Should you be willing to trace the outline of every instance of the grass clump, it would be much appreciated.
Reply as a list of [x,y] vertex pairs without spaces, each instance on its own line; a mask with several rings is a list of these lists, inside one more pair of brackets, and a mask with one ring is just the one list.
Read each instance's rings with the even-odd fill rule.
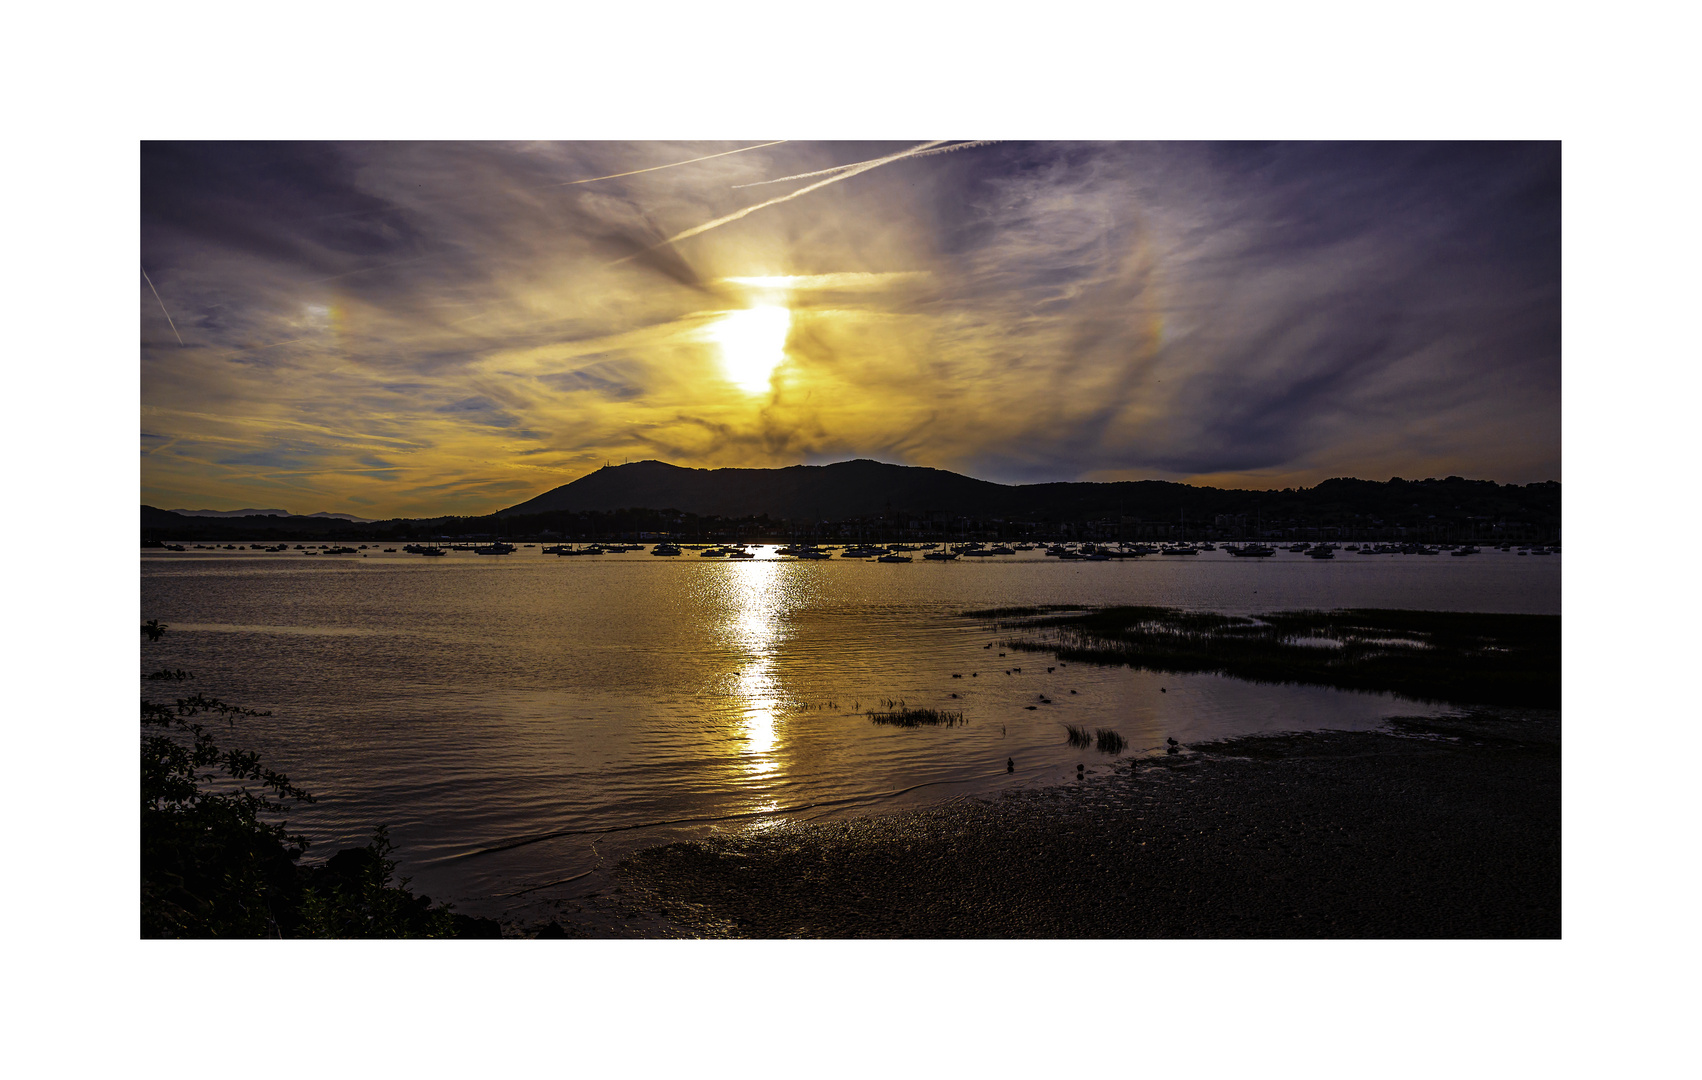
[[1041,605],[1037,606],[1019,606],[1001,607],[968,611],[964,613],[965,617],[980,619],[999,619],[1043,615],[1066,611],[1083,611],[1082,605]]
[[1116,731],[1112,729],[1101,728],[1096,730],[1095,741],[1097,750],[1103,753],[1115,755],[1121,753],[1127,745],[1126,740]]
[[962,712],[921,708],[900,707],[883,711],[870,710],[866,714],[874,724],[904,727],[935,726],[943,725],[949,727],[967,723]]
[[1003,626],[1032,635],[1005,643],[1012,649],[1053,653],[1061,659],[1173,673],[1207,672],[1260,682],[1314,684],[1359,691],[1395,693],[1418,700],[1455,704],[1555,708],[1560,704],[1560,616],[1373,609],[1284,612],[1248,617],[1131,606],[1098,608],[1084,613],[1030,616]]
[[1065,724],[1068,744],[1072,747],[1079,748],[1085,748],[1093,745],[1095,736],[1084,727],[1071,724]]

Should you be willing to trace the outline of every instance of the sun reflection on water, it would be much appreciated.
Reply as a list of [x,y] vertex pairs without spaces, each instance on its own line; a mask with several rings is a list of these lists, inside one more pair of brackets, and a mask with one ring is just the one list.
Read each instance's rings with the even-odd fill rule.
[[775,773],[780,764],[776,752],[782,742],[785,695],[781,677],[781,649],[787,633],[784,619],[799,601],[786,565],[772,561],[754,560],[718,565],[726,606],[720,634],[739,666],[730,689],[735,704],[739,736],[745,741],[739,765],[746,778],[763,778]]
[[[770,691],[769,665],[765,662],[758,665],[747,665],[747,670],[740,673],[733,692],[741,704],[741,722],[748,755],[759,757],[768,755],[774,748],[777,740],[775,719],[776,699]],[[754,773],[761,774],[773,771],[774,763],[771,759],[751,763],[749,767]]]

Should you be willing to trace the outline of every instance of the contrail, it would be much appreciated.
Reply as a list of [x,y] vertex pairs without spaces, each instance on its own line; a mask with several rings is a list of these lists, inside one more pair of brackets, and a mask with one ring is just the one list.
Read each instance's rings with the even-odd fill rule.
[[[948,140],[935,140],[880,158],[854,164],[834,175],[781,196],[742,209],[683,231],[645,249],[649,251],[673,244],[743,218],[759,210],[779,204],[886,164],[918,155],[939,146]],[[639,252],[616,261],[608,265],[619,265],[638,257]]]
[[[572,186],[634,175],[676,167],[780,144],[789,140],[776,140],[768,142],[703,156],[687,160],[609,175],[553,184],[527,190],[542,191],[564,186]],[[304,220],[329,220],[337,218],[386,213],[402,209],[401,207],[393,207],[387,210],[365,211],[353,211]],[[308,283],[321,283],[400,264],[395,262],[348,272],[314,280]],[[433,200],[422,205],[441,204],[471,197],[462,196],[458,198]],[[400,261],[405,262],[417,261],[428,256],[421,256],[415,259]]]
[[181,346],[184,345],[180,333],[176,331],[175,324],[165,306],[157,291],[143,267],[144,279],[147,281],[159,304]]
[[554,187],[577,185],[640,174],[694,163],[784,143],[789,140],[777,140],[695,158],[683,161],[615,174],[566,182],[548,186]]
[[[832,174],[853,168],[866,162],[858,162],[795,175],[731,186],[736,189],[759,186]],[[955,145],[945,146],[911,155],[915,157],[922,157],[948,153],[960,150],[989,145],[999,140],[978,140],[961,142]]]

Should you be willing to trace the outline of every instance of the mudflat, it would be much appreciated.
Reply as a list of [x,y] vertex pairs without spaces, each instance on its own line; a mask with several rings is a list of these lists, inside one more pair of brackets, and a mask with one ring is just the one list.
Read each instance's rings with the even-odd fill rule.
[[1200,745],[1175,755],[1122,760],[1113,772],[1068,785],[860,820],[788,824],[642,850],[620,864],[621,906],[672,925],[674,932],[716,937],[911,938],[1555,938],[1561,935],[1560,718],[1554,710],[1502,710],[1391,723],[1385,731],[1264,735]]

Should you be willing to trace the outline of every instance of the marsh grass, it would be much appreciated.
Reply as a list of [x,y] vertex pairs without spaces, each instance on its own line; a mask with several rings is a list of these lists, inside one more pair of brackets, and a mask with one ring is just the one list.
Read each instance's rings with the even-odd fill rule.
[[991,620],[1053,614],[1066,611],[1079,612],[1085,610],[1081,605],[1043,605],[1039,606],[1019,606],[984,609],[969,611],[964,613],[966,617]]
[[874,724],[907,727],[932,726],[955,726],[967,723],[961,711],[938,710],[929,708],[909,708],[900,706],[899,708],[880,711],[869,710],[866,714]]
[[1068,745],[1077,748],[1085,748],[1093,745],[1095,736],[1084,727],[1071,724],[1065,724]]
[[1015,650],[1053,653],[1062,660],[1133,667],[1166,673],[1216,673],[1257,682],[1314,684],[1361,691],[1396,693],[1419,701],[1553,708],[1560,704],[1560,616],[1363,609],[1282,612],[1253,618],[1152,607],[1106,607],[1082,613],[1027,615],[999,625],[1028,635],[1005,644]]
[[1096,730],[1095,741],[1097,750],[1103,753],[1115,755],[1121,753],[1127,745],[1126,740],[1116,730],[1101,728]]

